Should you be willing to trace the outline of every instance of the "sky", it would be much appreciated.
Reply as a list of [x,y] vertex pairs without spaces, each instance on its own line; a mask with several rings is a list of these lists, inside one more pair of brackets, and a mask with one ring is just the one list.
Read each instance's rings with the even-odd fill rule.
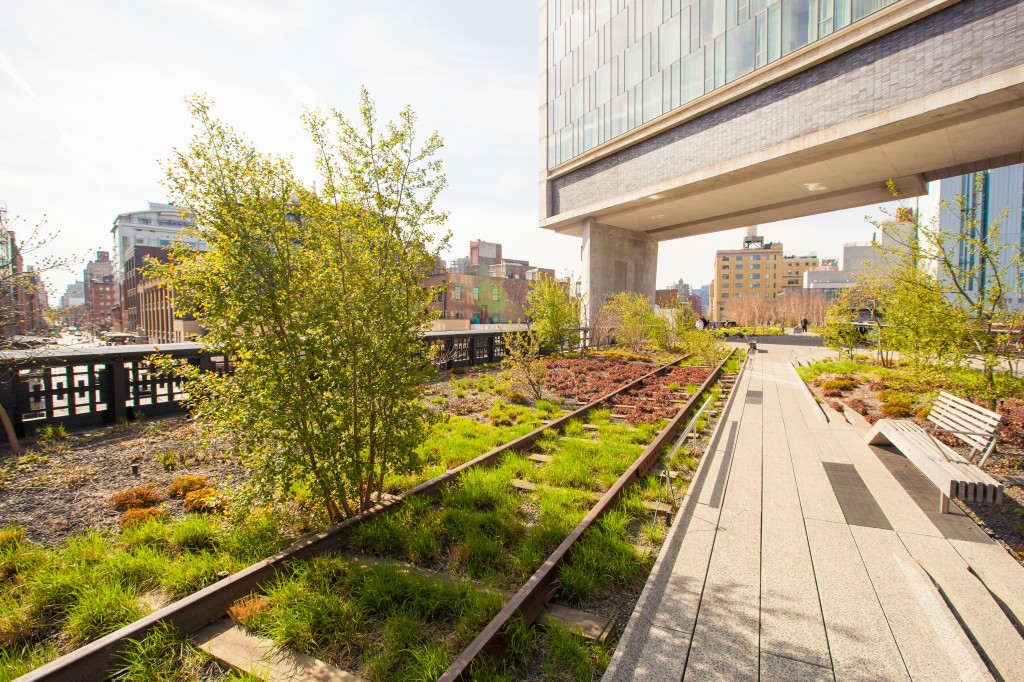
[[[73,2],[34,0],[0,4],[0,202],[6,202],[13,229],[22,234],[45,217],[48,230],[58,232],[48,252],[74,261],[73,271],[49,276],[51,292],[60,295],[98,249],[112,249],[110,227],[117,214],[146,208],[148,201],[166,201],[159,162],[192,137],[184,99],[199,92],[214,99],[215,114],[252,139],[264,151],[290,156],[302,177],[313,180],[312,149],[298,119],[304,107],[335,108],[354,118],[361,85],[368,88],[382,120],[392,118],[408,103],[416,113],[421,134],[436,130],[446,139],[443,154],[448,183],[440,203],[450,213],[451,247],[448,258],[466,255],[471,239],[502,242],[503,254],[563,273],[581,271],[579,240],[537,228],[538,132],[537,6],[532,0],[503,1],[341,0],[173,0]],[[876,206],[759,226],[767,241],[782,241],[786,251],[840,257],[843,242],[871,240],[872,228],[864,219]],[[697,285],[709,283],[715,249],[738,247],[742,229],[660,243],[657,280],[660,287],[680,279]]]

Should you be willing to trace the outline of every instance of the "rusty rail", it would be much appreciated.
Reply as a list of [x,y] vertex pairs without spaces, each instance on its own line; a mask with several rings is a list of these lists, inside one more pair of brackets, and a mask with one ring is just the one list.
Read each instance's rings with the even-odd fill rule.
[[96,682],[107,679],[127,641],[139,641],[152,628],[160,623],[169,623],[183,633],[191,633],[222,617],[233,603],[273,579],[281,568],[290,561],[306,559],[337,549],[345,532],[354,526],[380,514],[392,510],[410,497],[437,494],[444,485],[457,481],[462,472],[473,467],[494,464],[505,452],[526,450],[545,432],[551,429],[560,429],[571,419],[578,419],[620,394],[664,373],[687,357],[682,356],[546,425],[498,447],[324,531],[300,541],[275,555],[254,564],[57,659],[17,678],[15,682]]
[[651,468],[664,448],[698,405],[700,397],[718,380],[724,366],[735,353],[735,348],[717,367],[669,423],[619,478],[544,563],[474,640],[460,654],[438,681],[452,682],[469,680],[472,664],[483,657],[499,659],[505,648],[504,631],[512,617],[521,616],[527,625],[531,625],[543,611],[553,592],[560,569],[573,545],[593,523],[608,511],[624,490],[644,477]]

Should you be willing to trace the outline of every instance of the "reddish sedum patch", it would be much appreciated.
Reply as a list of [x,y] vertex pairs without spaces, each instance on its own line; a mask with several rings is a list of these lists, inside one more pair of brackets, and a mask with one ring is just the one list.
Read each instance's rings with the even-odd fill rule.
[[163,497],[157,491],[154,483],[146,483],[112,495],[109,500],[110,506],[119,511],[123,511],[140,508],[151,507],[156,505],[163,501]]

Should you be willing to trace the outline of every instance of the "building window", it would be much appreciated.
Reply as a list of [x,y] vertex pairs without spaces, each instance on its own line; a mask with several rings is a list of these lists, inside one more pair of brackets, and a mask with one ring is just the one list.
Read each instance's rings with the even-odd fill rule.
[[752,264],[751,267],[751,269],[758,270],[761,268],[760,264]]
[[742,273],[738,273],[735,275],[735,279],[739,280],[743,278],[743,274]]
[[728,256],[721,256],[721,260],[724,262],[726,262],[730,260],[730,257]]
[[730,268],[730,266],[728,265],[724,265],[720,268],[724,271],[725,270],[729,270]]
[[491,299],[498,302],[500,294],[500,290],[498,286],[491,286]]
[[727,299],[729,298],[729,294],[727,293],[722,293],[721,296],[722,299]]
[[460,285],[456,285],[455,288],[455,299],[458,300],[462,300],[462,286]]
[[721,286],[722,289],[729,288],[730,285],[727,283],[722,283]]
[[760,283],[756,282],[751,282],[750,284],[750,288],[758,288],[760,287]]
[[752,273],[750,276],[751,279],[760,279],[760,274],[758,273]]
[[759,261],[761,260],[761,256],[756,254],[752,255],[751,255],[750,259],[753,261]]
[[724,274],[721,276],[722,280],[726,280],[730,279],[730,275],[728,274]]
[[480,287],[478,286],[474,286],[473,289],[473,296],[474,300],[480,300]]
[[743,265],[741,264],[737,264],[736,269],[736,270],[740,270],[743,269]]
[[743,260],[743,256],[741,255],[737,255],[734,259],[738,262]]

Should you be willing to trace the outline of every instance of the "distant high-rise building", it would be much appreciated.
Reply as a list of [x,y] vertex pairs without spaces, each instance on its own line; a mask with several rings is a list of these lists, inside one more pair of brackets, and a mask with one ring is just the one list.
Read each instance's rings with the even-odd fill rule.
[[801,289],[803,282],[803,271],[819,266],[819,260],[816,255],[797,256],[784,254],[781,242],[765,242],[763,237],[756,236],[756,227],[744,237],[742,249],[720,250],[715,255],[715,277],[711,285],[711,303],[708,313],[714,321],[726,320],[726,309],[730,302],[745,298],[759,298],[765,300],[774,300],[788,288]]
[[85,285],[84,281],[77,281],[68,285],[64,294],[61,296],[59,308],[66,309],[83,305],[85,302]]
[[84,295],[86,309],[85,322],[94,329],[109,330],[112,326],[114,309],[117,305],[117,294],[113,264],[108,251],[98,250],[96,254],[96,258],[88,263],[83,273]]
[[[948,210],[939,213],[939,229],[950,235],[963,234],[977,230],[986,230],[998,220],[999,224],[998,236],[988,232],[971,236],[985,239],[993,249],[1010,246],[1001,252],[1002,267],[1008,266],[1014,250],[1024,247],[1024,163],[944,179],[938,182],[940,199],[951,203],[958,194],[963,197],[967,216],[958,216]],[[1020,286],[1024,272],[1007,271],[1004,284],[1015,288],[1008,297],[1007,303],[1013,307],[1020,307],[1024,302]],[[981,277],[966,283],[967,291],[971,293],[983,290],[991,280],[995,268],[993,264]],[[974,267],[970,261],[975,255],[964,249],[960,252],[958,266],[967,268]],[[951,242],[948,246],[951,250],[955,247]],[[972,225],[972,219],[978,222]]]
[[136,333],[143,329],[139,292],[145,278],[143,270],[149,258],[164,260],[172,244],[181,240],[197,249],[206,249],[206,244],[194,237],[180,235],[181,231],[192,224],[188,218],[183,216],[179,208],[171,204],[150,202],[147,210],[119,214],[114,221],[111,230],[114,243],[114,270],[118,296],[119,313],[121,327],[124,331]]

